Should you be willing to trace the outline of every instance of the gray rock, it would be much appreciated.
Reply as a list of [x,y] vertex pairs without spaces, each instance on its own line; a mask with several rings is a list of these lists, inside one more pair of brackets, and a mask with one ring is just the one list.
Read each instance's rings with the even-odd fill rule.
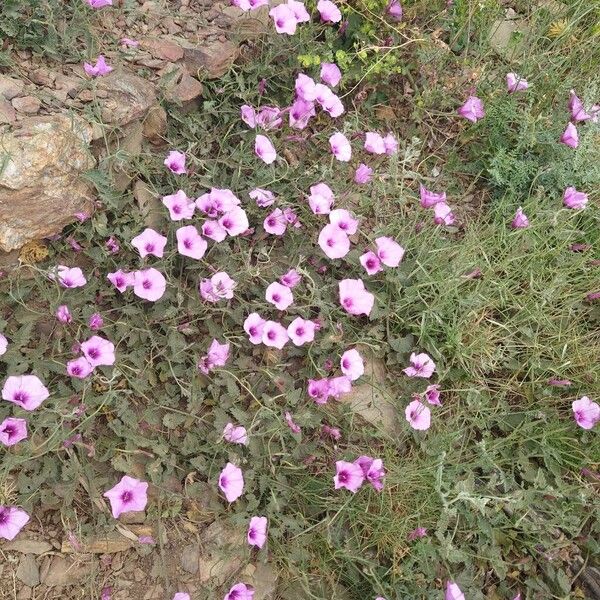
[[523,19],[508,19],[496,21],[491,28],[490,43],[491,47],[501,56],[507,60],[513,60],[523,50],[525,35],[528,33],[529,29],[526,23]]
[[21,582],[30,587],[36,587],[40,582],[40,577],[39,568],[33,555],[29,554],[25,554],[21,559],[18,567],[16,571],[16,576]]
[[6,124],[13,123],[16,119],[16,113],[15,109],[9,101],[0,98],[0,124]]
[[25,85],[23,81],[2,75],[0,75],[0,95],[4,97],[7,100],[11,100],[17,96],[22,92]]
[[48,587],[78,585],[87,577],[89,577],[93,570],[93,566],[91,562],[79,562],[59,556],[53,556],[50,560],[46,561],[42,567],[40,576],[41,582]]
[[14,551],[26,554],[40,555],[52,550],[53,546],[49,542],[30,539],[26,539],[16,539],[6,544],[0,545],[0,549],[4,551]]

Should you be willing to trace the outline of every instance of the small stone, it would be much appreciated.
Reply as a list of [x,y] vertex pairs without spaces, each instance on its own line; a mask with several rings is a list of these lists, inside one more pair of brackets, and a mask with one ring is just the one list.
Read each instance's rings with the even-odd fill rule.
[[94,100],[95,96],[94,92],[89,89],[85,89],[80,91],[77,97],[80,100],[84,102],[90,102]]
[[33,592],[32,588],[26,585],[22,585],[24,586],[21,586],[16,596],[15,595],[16,600],[29,600],[32,598]]
[[524,46],[524,42],[525,36],[529,29],[524,20],[519,19],[496,21],[493,25],[491,30],[490,43],[491,47],[501,56],[508,60],[513,60],[519,55]]
[[3,96],[7,100],[11,100],[22,93],[25,84],[23,81],[2,75],[0,75],[0,95]]
[[212,41],[200,46],[191,43],[184,40],[181,44],[184,49],[184,57],[183,61],[187,68],[188,72],[195,74],[198,72],[205,74],[207,78],[212,79],[221,77],[229,70],[239,53],[239,47],[235,44],[229,41]]
[[34,587],[40,583],[40,577],[39,568],[33,555],[27,554],[21,558],[16,572],[16,576],[21,582],[30,587]]
[[13,98],[12,103],[13,106],[17,112],[27,114],[34,114],[38,112],[41,107],[41,103],[39,99],[32,96],[26,96],[22,97]]
[[43,565],[40,579],[43,584],[49,587],[71,585],[79,585],[85,578],[90,576],[92,572],[92,564],[78,562],[59,556],[53,556],[51,560]]
[[179,83],[171,90],[167,94],[167,99],[178,104],[187,104],[199,98],[203,92],[203,84],[186,73],[184,73]]
[[16,119],[16,112],[14,108],[11,103],[4,99],[0,99],[0,124],[6,124],[14,122]]
[[167,131],[167,115],[165,110],[159,105],[150,108],[146,117],[143,123],[143,134],[144,138],[154,145],[159,145],[165,142],[164,137]]
[[135,581],[138,582],[142,581],[145,577],[145,572],[139,567],[134,570],[133,575]]
[[140,45],[143,49],[149,52],[153,57],[172,62],[175,62],[183,58],[184,52],[180,46],[174,42],[163,38],[153,39],[149,39],[141,40]]
[[38,69],[33,71],[29,75],[29,79],[34,83],[41,86],[50,87],[53,85],[56,78],[56,73],[54,73],[45,69]]
[[26,539],[17,539],[1,546],[3,551],[14,551],[26,554],[40,555],[52,550],[52,545],[45,541],[41,541],[30,539]]
[[182,552],[181,561],[181,567],[187,572],[193,575],[197,573],[199,569],[200,549],[198,544],[193,544],[184,547]]
[[77,92],[82,84],[82,80],[80,79],[59,74],[56,78],[55,83],[56,88],[63,90],[65,90],[68,96],[73,97],[77,96]]

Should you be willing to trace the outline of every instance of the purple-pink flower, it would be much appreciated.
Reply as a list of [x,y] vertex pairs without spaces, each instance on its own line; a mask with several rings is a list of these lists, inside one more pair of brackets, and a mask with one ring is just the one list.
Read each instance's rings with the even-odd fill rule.
[[217,302],[222,299],[229,299],[233,298],[233,292],[236,286],[236,282],[225,272],[217,272],[208,279],[201,280],[199,287],[200,294],[202,298],[210,302]]
[[364,286],[364,282],[360,279],[344,279],[339,282],[338,286],[340,303],[345,310],[350,314],[355,315],[369,315],[373,307],[375,298]]
[[164,196],[162,199],[162,203],[168,208],[170,217],[172,221],[178,221],[184,219],[189,219],[193,217],[195,210],[195,204],[193,200],[189,198],[183,190],[178,190],[175,194]]
[[218,482],[219,487],[224,494],[228,502],[233,502],[241,496],[243,492],[244,484],[243,474],[240,468],[228,462],[220,474]]
[[326,255],[331,259],[343,258],[350,251],[350,241],[347,234],[335,225],[330,223],[330,224],[324,226],[319,235],[318,240],[318,244]]
[[122,513],[136,511],[143,511],[147,504],[147,495],[148,483],[125,475],[121,479],[115,486],[102,495],[110,501],[112,515],[116,520]]
[[565,206],[571,209],[582,209],[586,206],[588,201],[588,197],[586,193],[577,191],[575,187],[567,187],[564,192],[563,197],[563,202]]
[[592,429],[600,420],[600,405],[597,403],[590,400],[587,396],[583,396],[583,397],[573,402],[572,407],[574,418],[579,426],[585,429]]
[[88,320],[88,325],[90,329],[95,331],[100,329],[103,327],[104,323],[102,316],[98,313],[93,313]]
[[441,225],[452,225],[455,221],[455,217],[449,205],[444,202],[440,202],[435,204],[433,208],[434,210],[434,223]]
[[572,120],[577,121],[575,122],[590,120],[596,122],[598,118],[598,114],[600,113],[600,105],[595,105],[591,107],[590,112],[587,112],[582,102],[576,94],[574,90],[571,90],[568,105]]
[[314,340],[316,328],[314,321],[304,319],[300,317],[296,317],[289,325],[287,329],[287,334],[294,345],[301,346]]
[[358,258],[361,264],[365,269],[368,275],[374,275],[382,270],[381,262],[379,258],[375,253],[371,251],[367,251]]
[[468,120],[474,123],[485,116],[484,106],[482,100],[475,96],[470,96],[458,110],[458,114]]
[[365,478],[363,471],[360,465],[354,463],[343,461],[336,461],[336,474],[334,477],[334,488],[337,489],[345,488],[354,493],[356,493],[363,483]]
[[429,429],[431,420],[431,412],[429,408],[418,400],[414,400],[405,408],[405,416],[411,427],[416,430],[425,430]]
[[221,344],[214,338],[208,350],[207,355],[201,358],[198,364],[198,368],[202,373],[207,374],[216,367],[220,367],[225,366],[230,354],[230,343]]
[[20,376],[9,376],[5,382],[2,391],[2,399],[16,404],[25,410],[30,411],[34,410],[39,407],[42,402],[49,397],[49,392],[38,377],[34,375],[22,375]]
[[25,525],[29,522],[30,518],[28,514],[23,510],[14,506],[0,506],[0,538],[6,539],[10,541],[14,539]]
[[12,446],[27,438],[27,421],[21,418],[7,417],[0,424],[0,443],[8,447]]
[[173,173],[179,175],[183,174],[187,174],[186,165],[186,157],[185,153],[173,150],[169,152],[163,164]]
[[403,10],[399,0],[390,0],[387,7],[386,12],[391,19],[396,22],[401,22],[403,15]]
[[241,234],[248,230],[249,226],[249,222],[245,210],[238,206],[235,206],[219,218],[218,223],[231,237],[236,236]]
[[86,0],[87,4],[91,7],[95,9],[98,9],[107,6],[112,6],[113,2],[113,0]]
[[94,368],[90,363],[84,355],[78,358],[67,362],[66,369],[68,375],[75,378],[83,379],[90,375],[93,372]]
[[243,445],[248,445],[248,438],[246,429],[242,426],[235,426],[231,423],[227,423],[223,431],[223,437],[227,442]]
[[179,254],[198,260],[202,258],[207,250],[208,244],[200,234],[194,225],[190,225],[179,228],[176,232],[177,246]]
[[439,193],[435,193],[429,190],[424,186],[420,185],[419,189],[420,195],[420,203],[423,208],[430,208],[434,206],[439,203],[446,203],[446,192]]
[[250,342],[255,345],[261,344],[263,341],[263,330],[266,322],[258,313],[254,312],[247,316],[243,324],[244,330],[248,335]]
[[272,164],[276,160],[277,156],[276,150],[271,142],[268,137],[260,134],[256,136],[255,145],[255,154],[262,160],[267,164]]
[[157,301],[163,296],[166,289],[166,279],[159,270],[153,268],[143,270],[139,270],[133,273],[133,286],[135,295],[143,299],[150,301]]
[[288,342],[289,338],[286,328],[278,322],[269,320],[264,322],[263,326],[262,341],[266,346],[282,349],[284,345]]
[[465,600],[465,596],[459,587],[456,583],[452,581],[448,581],[446,587],[444,600]]
[[506,75],[506,83],[509,94],[510,93],[527,90],[529,86],[528,82],[518,74],[511,72]]
[[423,527],[417,527],[417,528],[410,532],[408,536],[408,541],[413,541],[416,539],[424,537],[427,535],[427,529]]
[[560,138],[560,142],[565,145],[571,148],[577,148],[579,144],[579,139],[578,132],[576,127],[573,123],[569,122],[565,130]]
[[317,10],[319,11],[322,22],[329,22],[336,23],[341,21],[342,17],[341,13],[339,9],[333,1],[329,0],[319,0],[317,4]]
[[70,268],[63,265],[58,265],[56,268],[56,274],[52,272],[48,274],[52,279],[57,278],[61,286],[67,288],[72,288],[83,287],[87,282],[87,281],[82,271],[79,267]]
[[114,344],[108,340],[99,336],[95,335],[82,343],[80,347],[83,354],[92,367],[105,365],[109,366],[114,364],[115,360],[115,351]]
[[428,385],[423,395],[429,404],[441,406],[439,386],[438,384]]
[[190,596],[188,593],[182,592],[176,592],[172,600],[191,600]]
[[310,187],[310,194],[308,198],[309,205],[314,214],[320,215],[321,214],[329,214],[334,201],[334,194],[330,187],[324,183],[319,183]]
[[429,378],[434,372],[437,367],[429,355],[425,353],[415,354],[417,353],[411,353],[410,360],[411,365],[403,370],[406,375],[410,377]]
[[364,163],[360,163],[355,172],[354,179],[355,183],[360,184],[364,184],[369,182],[372,178],[373,169]]
[[382,480],[385,476],[385,470],[383,466],[383,462],[381,459],[377,459],[367,456],[361,456],[354,461],[362,470],[365,480],[371,484],[376,491],[381,491],[383,488],[383,482]]
[[351,158],[352,152],[350,143],[346,136],[339,132],[335,132],[329,139],[330,148],[332,153],[337,160],[343,162],[348,162]]
[[287,228],[287,221],[284,214],[282,210],[278,208],[276,208],[266,217],[263,223],[263,226],[266,232],[270,234],[280,236],[284,234]]
[[379,133],[375,132],[366,132],[365,137],[364,149],[368,152],[374,154],[384,154],[386,151],[385,143],[383,137]]
[[353,235],[358,231],[359,220],[353,217],[349,211],[345,209],[334,209],[329,214],[329,222],[348,235]]
[[260,188],[256,188],[249,192],[250,198],[254,199],[257,205],[262,208],[270,206],[275,202],[275,195],[271,191]]
[[298,22],[294,13],[288,4],[281,4],[271,9],[269,13],[273,20],[277,33],[284,33],[292,36],[296,31]]
[[95,66],[85,61],[83,67],[85,72],[88,76],[95,77],[104,76],[110,73],[113,69],[113,67],[109,66],[106,62],[105,56],[101,54],[98,56]]
[[0,356],[4,355],[6,353],[8,346],[8,341],[6,337],[2,334],[0,332]]
[[278,282],[273,282],[267,287],[265,295],[266,300],[275,306],[279,310],[286,310],[293,302],[293,294],[290,288]]
[[340,364],[343,374],[353,381],[361,377],[365,372],[364,362],[359,352],[355,349],[350,349],[343,353]]
[[280,283],[290,288],[295,288],[301,281],[302,277],[295,269],[291,269],[280,278]]
[[291,414],[289,411],[286,411],[284,415],[284,419],[287,425],[293,433],[300,433],[301,431],[301,427],[295,423]]
[[511,227],[515,229],[525,228],[529,227],[529,221],[527,217],[520,206],[519,206],[511,223]]
[[72,316],[69,309],[67,305],[60,305],[57,309],[56,313],[56,317],[59,322],[66,323],[72,323]]
[[267,539],[267,530],[268,522],[267,517],[253,516],[250,521],[247,534],[247,541],[250,546],[255,546],[259,548],[263,547]]
[[387,237],[380,237],[375,240],[377,248],[377,256],[383,264],[389,267],[397,267],[403,258],[405,250],[394,239]]
[[340,82],[342,78],[342,74],[338,66],[334,63],[330,63],[324,62],[321,66],[320,77],[323,82],[327,85],[332,87],[336,87]]
[[[230,588],[229,592],[225,595],[224,600],[253,600],[255,592],[253,588],[243,583],[238,583]],[[278,5],[281,6],[286,6],[284,5]]]
[[150,254],[159,258],[163,258],[164,249],[167,243],[167,238],[151,228],[146,228],[143,232],[132,239],[131,243],[138,251],[141,257],[143,258]]
[[290,107],[289,112],[289,124],[292,128],[301,130],[305,128],[312,117],[316,115],[314,102],[310,101],[306,101],[300,98],[297,98]]
[[221,242],[227,237],[227,233],[221,226],[218,221],[212,220],[206,220],[202,225],[202,235],[217,242]]
[[118,271],[111,273],[107,274],[107,279],[116,287],[118,291],[122,293],[130,286],[134,285],[135,278],[134,273],[125,272],[119,269]]

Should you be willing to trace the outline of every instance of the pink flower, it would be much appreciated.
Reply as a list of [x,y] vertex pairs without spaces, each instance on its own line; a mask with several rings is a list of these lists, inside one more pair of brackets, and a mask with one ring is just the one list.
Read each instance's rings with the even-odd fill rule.
[[118,271],[108,274],[107,277],[112,284],[117,288],[119,292],[123,293],[128,287],[134,284],[134,273],[124,272],[122,270],[118,270]]
[[269,4],[269,0],[232,0],[232,4],[236,6],[245,11],[254,10],[262,6],[265,6]]
[[2,334],[0,334],[0,356],[4,355],[6,353],[8,346],[8,341],[6,337]]
[[385,475],[385,470],[383,467],[383,463],[381,459],[374,459],[368,456],[361,456],[353,462],[362,469],[365,480],[369,482],[377,492],[383,490],[383,479]]
[[121,479],[114,487],[104,493],[103,496],[109,500],[113,517],[117,519],[122,513],[143,511],[148,503],[147,495],[148,483],[125,475]]
[[571,113],[571,117],[575,122],[590,120],[596,122],[598,117],[598,113],[600,110],[600,106],[592,106],[590,113],[587,112],[582,102],[575,93],[575,91],[571,89],[568,107]]
[[573,123],[569,122],[565,130],[560,138],[560,142],[565,145],[572,148],[577,148],[579,144],[579,139],[577,129]]
[[66,369],[68,376],[75,377],[80,379],[84,379],[88,376],[93,372],[94,368],[90,363],[85,356],[83,356],[76,359],[67,362]]
[[363,360],[359,352],[355,349],[350,349],[343,353],[341,360],[341,369],[344,375],[348,377],[352,381],[356,380],[364,374],[365,369]]
[[335,209],[329,213],[329,222],[348,235],[352,235],[357,232],[359,221],[353,217],[349,211],[345,209]]
[[465,600],[465,596],[457,584],[452,581],[448,581],[447,586],[445,592],[444,600]]
[[272,17],[277,33],[284,33],[292,36],[296,31],[297,25],[297,21],[293,10],[286,4],[281,4],[269,10],[269,15]]
[[268,521],[266,517],[253,516],[250,521],[247,536],[247,541],[250,546],[255,546],[259,548],[263,547],[267,539],[267,531]]
[[277,322],[268,320],[264,323],[263,327],[262,342],[267,346],[282,349],[289,339],[286,328]]
[[373,169],[363,163],[360,163],[355,172],[354,179],[355,183],[359,184],[363,184],[368,183],[372,178]]
[[[254,595],[255,591],[251,587],[247,586],[243,583],[236,583],[230,590],[228,594],[227,593],[223,600],[253,600]],[[281,6],[286,6],[284,5],[278,5]]]
[[374,295],[367,291],[361,279],[344,279],[339,282],[338,286],[340,303],[349,314],[356,315],[369,315],[374,305]]
[[63,323],[72,323],[72,317],[69,309],[67,305],[61,305],[57,308],[56,315],[57,320]]
[[208,220],[203,223],[202,228],[202,235],[217,242],[223,241],[226,237],[227,233],[221,226],[217,221],[212,220]]
[[287,4],[293,12],[296,19],[298,23],[306,22],[310,22],[310,16],[303,2],[298,0],[287,0]]
[[296,317],[288,326],[287,331],[289,338],[297,347],[313,341],[315,336],[316,326],[314,322],[310,320],[306,320],[300,317]]
[[563,202],[565,206],[571,209],[582,209],[586,206],[588,201],[588,197],[585,193],[577,191],[575,187],[569,187],[565,189],[563,196]]
[[240,200],[230,189],[211,188],[210,192],[204,194],[197,198],[195,202],[197,208],[210,217],[215,218],[220,214],[228,212],[241,204]]
[[321,65],[320,77],[323,82],[328,85],[332,87],[336,87],[340,82],[342,77],[342,73],[338,67],[335,63],[328,63],[326,62]]
[[250,342],[255,345],[262,343],[263,339],[263,330],[266,322],[258,313],[254,312],[249,315],[245,320],[243,325],[244,331],[248,334]]
[[584,396],[572,403],[572,408],[575,420],[579,426],[585,429],[592,429],[599,420],[600,422],[600,405],[590,400],[587,396]]
[[235,426],[231,423],[227,423],[223,431],[223,437],[227,442],[243,445],[248,445],[248,439],[247,432],[245,428],[241,426]]
[[177,592],[174,596],[172,600],[191,600],[190,596],[188,593],[182,592]]
[[139,41],[137,41],[127,37],[123,37],[122,39],[121,37],[120,43],[123,47],[127,48],[132,47],[134,48],[139,46]]
[[345,488],[354,493],[361,487],[364,481],[364,476],[362,468],[358,465],[354,463],[343,461],[336,461],[336,474],[334,477],[334,488],[336,489]]
[[455,221],[455,217],[449,205],[443,202],[434,204],[434,223],[441,225],[452,225]]
[[131,240],[131,245],[137,249],[141,257],[143,258],[149,254],[153,255],[159,258],[163,258],[164,249],[167,243],[167,238],[150,228],[146,228],[143,232]]
[[256,188],[248,193],[250,197],[255,200],[257,205],[262,208],[267,207],[271,205],[275,202],[275,197],[273,192],[260,188]]
[[521,207],[519,207],[516,212],[514,217],[511,223],[511,227],[516,229],[523,228],[527,228],[529,225],[529,221],[527,217],[523,211]]
[[[87,282],[87,281],[82,271],[79,267],[70,268],[63,265],[58,265],[56,269],[57,275],[56,275],[61,286],[67,288],[72,288],[83,287]],[[55,279],[55,274],[53,273],[49,273],[50,278]]]
[[478,97],[470,96],[461,107],[457,111],[459,115],[472,122],[476,122],[485,116],[484,106],[482,101]]
[[390,0],[386,10],[386,12],[391,19],[396,22],[401,22],[403,15],[403,10],[399,0]]
[[408,541],[413,541],[416,539],[424,537],[427,535],[427,529],[422,527],[417,527],[417,528],[410,532],[408,536]]
[[195,210],[195,202],[189,198],[183,190],[179,190],[175,194],[164,196],[162,199],[162,203],[168,208],[171,220],[174,221],[178,221],[184,219],[189,219],[193,217]]
[[309,379],[307,391],[309,396],[318,404],[325,404],[331,394],[331,388],[329,378],[324,378],[317,380]]
[[277,208],[264,219],[263,226],[267,233],[280,236],[284,234],[287,228],[287,221],[282,210]]
[[316,115],[315,107],[313,102],[309,102],[299,98],[294,101],[289,110],[289,123],[290,127],[300,130],[306,128],[311,117]]
[[300,433],[301,431],[301,427],[295,423],[290,412],[285,412],[284,417],[286,423],[290,429],[293,433]]
[[561,387],[568,387],[573,384],[570,380],[564,379],[555,379],[553,378],[548,380],[548,384],[552,386]]
[[224,494],[228,502],[232,502],[239,498],[243,494],[244,482],[243,475],[241,469],[229,462],[228,462],[222,471],[219,477],[218,484],[219,487]]
[[389,267],[397,267],[403,258],[405,250],[394,239],[387,237],[380,237],[375,240],[377,248],[377,255],[383,264]]
[[277,156],[276,150],[270,140],[266,136],[262,135],[257,135],[255,142],[255,154],[262,160],[267,164],[272,164],[276,160]]
[[429,378],[434,372],[436,368],[435,364],[428,354],[424,353],[416,354],[413,352],[410,357],[411,366],[404,369],[403,372],[410,377]]
[[329,436],[333,439],[337,441],[341,438],[341,433],[339,429],[334,427],[331,427],[327,425],[323,425],[322,428],[322,433]]
[[337,132],[329,138],[329,142],[332,153],[338,161],[347,162],[351,159],[351,154],[352,154],[350,142],[342,133]]
[[241,207],[236,206],[222,216],[218,221],[220,226],[232,237],[243,233],[249,228],[249,221],[246,212]]
[[170,151],[165,160],[164,165],[173,173],[179,175],[183,174],[187,174],[186,165],[186,157],[185,153],[177,151]]
[[42,402],[49,397],[49,392],[38,377],[34,375],[23,375],[21,376],[9,376],[5,382],[2,391],[2,399],[6,400],[15,404],[28,411],[32,411],[39,407]]
[[319,183],[310,187],[310,196],[308,197],[309,205],[314,214],[329,214],[332,205],[334,201],[334,195],[330,187],[324,183]]
[[322,22],[331,22],[336,23],[341,21],[342,17],[341,13],[338,7],[330,0],[319,0],[317,4],[317,10],[319,11],[321,18]]
[[159,300],[164,294],[166,287],[166,280],[160,271],[154,268],[139,270],[133,273],[133,282],[134,294],[139,297],[153,302]]
[[440,397],[440,393],[439,388],[441,387],[437,384],[432,384],[434,385],[429,385],[426,389],[424,393],[425,398],[429,404],[441,406]]
[[528,82],[519,75],[511,72],[506,75],[506,83],[509,94],[510,93],[527,90],[529,86]]
[[414,400],[405,408],[405,413],[406,419],[414,430],[426,430],[430,428],[431,413],[429,408],[418,400]]
[[382,270],[381,262],[379,258],[373,251],[368,251],[359,257],[360,264],[366,269],[368,275],[374,275]]
[[295,269],[291,269],[280,278],[280,282],[287,287],[292,288],[296,287],[300,282],[302,277]]
[[20,508],[12,506],[0,506],[0,538],[9,540],[13,540],[30,519],[29,515]]
[[256,117],[256,124],[266,130],[271,130],[280,127],[282,123],[282,116],[281,118],[282,111],[278,107],[266,106],[262,106]]
[[288,207],[283,210],[283,215],[286,220],[288,224],[292,224],[296,228],[302,227],[297,215],[293,209]]
[[190,257],[194,259],[199,260],[203,257],[207,249],[208,244],[202,237],[194,225],[190,225],[179,228],[176,232],[176,236],[178,244],[178,251],[181,255]]
[[256,113],[255,109],[251,106],[245,104],[240,107],[241,117],[242,121],[252,129],[256,128],[257,123],[256,120]]
[[12,446],[27,438],[27,420],[20,418],[7,417],[0,424],[0,442],[8,447]]
[[317,90],[315,81],[307,75],[303,73],[299,73],[296,78],[295,83],[295,90],[297,98],[298,98],[306,102],[313,102],[316,100]]
[[267,301],[271,303],[279,310],[286,310],[293,302],[293,294],[290,288],[277,282],[273,282],[267,287],[265,296]]
[[209,279],[204,279],[200,281],[199,290],[202,298],[210,302],[217,302],[221,299],[229,299],[233,298],[233,291],[236,286],[236,282],[225,272],[217,272]]
[[320,103],[324,111],[328,113],[333,118],[337,117],[344,113],[344,107],[339,97],[329,90],[329,88],[325,88],[330,92]]
[[324,226],[319,235],[318,240],[318,244],[326,255],[331,259],[342,258],[350,251],[350,241],[346,233],[332,223]]
[[84,70],[87,75],[93,77],[104,76],[110,73],[114,69],[106,63],[105,57],[102,54],[98,56],[95,66],[87,62],[84,62]]
[[419,188],[420,194],[420,203],[423,208],[430,208],[434,206],[439,203],[446,203],[446,192],[436,193],[432,192],[426,188],[421,184]]
[[82,343],[80,347],[83,354],[93,368],[94,367],[104,365],[109,366],[115,364],[115,351],[114,344],[108,340],[99,336],[95,335]]
[[365,135],[365,142],[364,147],[367,152],[375,154],[383,154],[386,152],[385,145],[383,138],[379,133],[373,132],[367,132]]
[[89,6],[90,6],[95,9],[98,9],[107,6],[112,6],[113,2],[112,0],[86,0]]
[[220,367],[225,366],[230,354],[230,343],[221,344],[214,338],[209,348],[207,355],[202,357],[199,362],[198,365],[199,370],[206,375],[216,367]]
[[115,237],[111,236],[110,236],[108,240],[105,242],[105,246],[108,251],[112,254],[117,254],[120,250],[120,246],[118,241]]

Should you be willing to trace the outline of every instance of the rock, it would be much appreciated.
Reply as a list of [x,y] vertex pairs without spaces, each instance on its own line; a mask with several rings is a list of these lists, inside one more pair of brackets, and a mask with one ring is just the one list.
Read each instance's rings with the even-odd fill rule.
[[143,122],[143,137],[154,145],[160,145],[165,142],[164,138],[167,131],[167,113],[159,104],[150,108]]
[[133,186],[133,194],[136,201],[143,216],[144,225],[155,229],[159,228],[163,220],[162,204],[159,203],[158,198],[142,180],[136,180]]
[[48,87],[52,86],[56,78],[56,74],[46,69],[36,69],[29,74],[29,79],[34,83],[41,86]]
[[179,83],[166,92],[166,96],[167,100],[182,105],[187,105],[200,97],[203,92],[203,84],[188,74],[184,73]]
[[53,556],[50,560],[46,561],[42,567],[40,575],[41,582],[48,587],[74,585],[80,585],[83,580],[91,575],[94,566],[91,562],[76,562],[71,559],[58,556]]
[[269,6],[263,6],[257,9],[250,11],[243,11],[235,6],[227,6],[222,10],[222,14],[226,15],[230,21],[229,28],[240,42],[255,39],[269,31]]
[[55,85],[57,89],[64,90],[68,96],[73,97],[77,95],[78,91],[83,84],[83,80],[73,77],[66,76],[62,74],[57,74],[55,81]]
[[182,48],[176,43],[170,40],[163,38],[150,38],[148,39],[140,40],[140,47],[149,52],[152,57],[164,60],[171,62],[175,62],[183,58],[184,52]]
[[32,96],[15,97],[11,102],[16,111],[20,113],[29,114],[34,114],[38,112],[41,107],[41,103],[39,99]]
[[516,56],[523,48],[524,35],[530,30],[523,19],[508,19],[496,21],[491,28],[490,45],[499,55],[508,60],[513,60]]
[[17,96],[21,94],[24,87],[24,82],[18,79],[11,78],[4,75],[0,75],[0,95],[4,96],[5,100],[11,100]]
[[33,592],[32,588],[26,585],[22,585],[24,586],[21,586],[16,596],[15,595],[16,600],[29,600],[32,598]]
[[239,47],[235,44],[229,41],[220,41],[216,40],[199,45],[194,44],[187,40],[177,38],[178,42],[184,49],[184,54],[183,61],[189,73],[194,74],[199,73],[204,75],[209,79],[218,78],[222,76],[229,70],[239,53]]
[[102,104],[102,118],[105,123],[121,126],[126,125],[135,120],[139,120],[144,118],[151,106],[156,104],[156,95],[154,85],[137,75],[118,70],[102,78],[98,78],[97,89],[107,92],[106,100]]
[[393,391],[388,391],[388,385],[386,381],[386,370],[385,365],[382,361],[363,351],[363,357],[365,361],[365,374],[363,378],[369,382],[353,386],[351,392],[340,397],[340,401],[348,405],[350,409],[372,424],[382,428],[387,434],[394,434],[396,427],[396,417],[397,411],[391,400],[394,396]]
[[199,566],[200,552],[200,548],[198,544],[193,544],[184,547],[181,558],[181,567],[187,572],[194,575],[198,572]]
[[39,568],[33,555],[27,554],[20,559],[16,572],[16,576],[21,582],[30,587],[36,587],[40,582]]
[[78,552],[105,554],[115,553],[127,550],[133,547],[135,542],[125,537],[117,532],[111,532],[104,535],[86,539],[80,540],[81,548],[77,549],[72,547],[68,540],[63,540],[61,548],[61,552],[64,554]]
[[16,119],[16,112],[14,108],[11,103],[4,99],[0,99],[0,124],[8,124],[14,122]]
[[260,563],[256,565],[248,564],[242,573],[241,580],[251,585],[255,591],[253,600],[274,600],[277,588],[278,575],[274,567],[267,563]]
[[43,541],[21,538],[23,539],[16,539],[11,542],[1,545],[0,549],[4,551],[14,551],[26,554],[40,555],[52,550],[52,546],[50,543]]
[[145,593],[142,600],[164,600],[165,594],[163,586],[159,584],[156,584],[151,586]]
[[88,149],[92,130],[89,125],[74,117],[62,115],[40,117],[29,117],[21,121],[22,126],[19,130],[0,134],[0,155],[5,162],[0,175],[0,249],[6,252],[19,248],[27,242],[56,234],[67,224],[74,221],[76,212],[93,212],[93,187],[81,178],[82,173],[94,167],[95,162]]

